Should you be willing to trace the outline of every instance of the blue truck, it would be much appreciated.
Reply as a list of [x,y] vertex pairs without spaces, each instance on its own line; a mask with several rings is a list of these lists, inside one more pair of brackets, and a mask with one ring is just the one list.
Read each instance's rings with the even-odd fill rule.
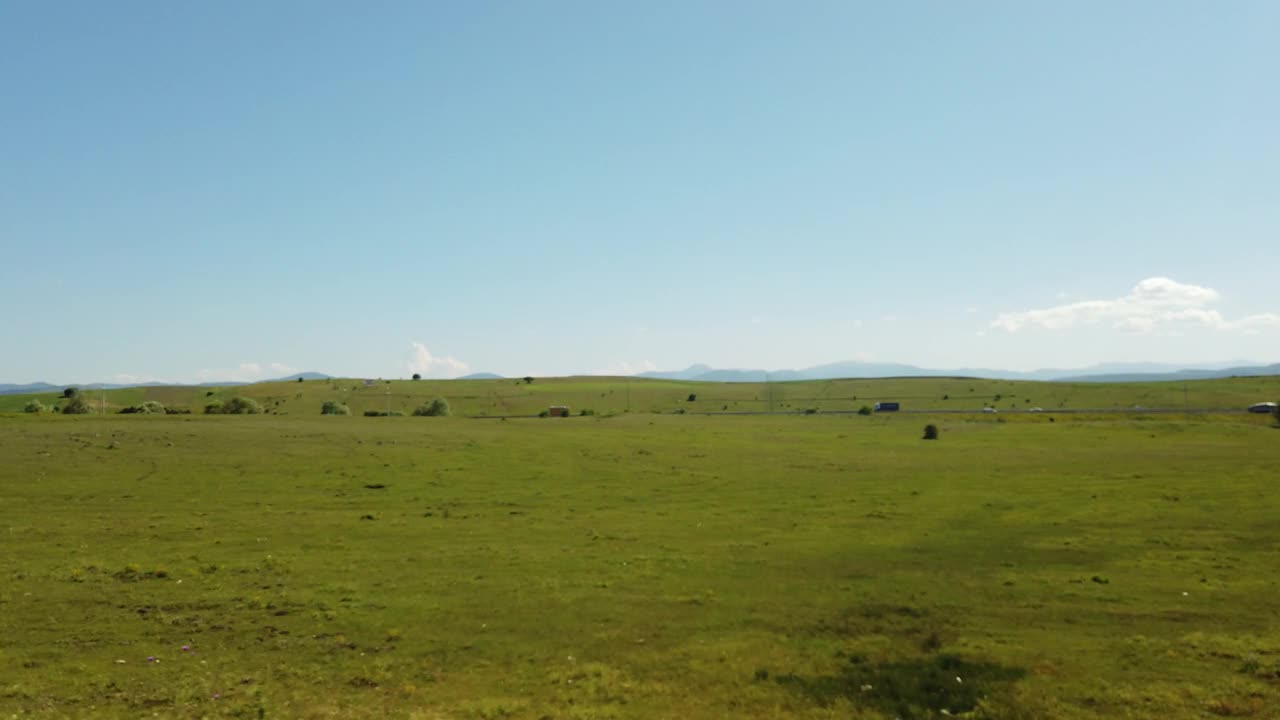
[[877,412],[886,412],[897,411],[901,408],[898,402],[877,402],[874,406],[874,410]]

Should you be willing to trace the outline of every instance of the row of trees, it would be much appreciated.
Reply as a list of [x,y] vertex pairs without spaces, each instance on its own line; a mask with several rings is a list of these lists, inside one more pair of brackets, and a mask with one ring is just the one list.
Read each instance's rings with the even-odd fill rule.
[[[423,404],[413,410],[412,415],[430,417],[451,415],[449,403],[443,398],[438,397],[427,403]],[[346,405],[335,401],[325,401],[322,406],[321,415],[346,416],[351,414],[350,408]],[[403,416],[404,412],[392,411],[367,410],[363,415],[371,417],[394,416]]]

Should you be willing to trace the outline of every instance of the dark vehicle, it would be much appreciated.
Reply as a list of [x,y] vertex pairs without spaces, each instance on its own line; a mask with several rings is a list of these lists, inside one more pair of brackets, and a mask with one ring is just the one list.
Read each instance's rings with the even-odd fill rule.
[[1249,406],[1248,411],[1252,413],[1266,414],[1267,413],[1274,413],[1277,407],[1277,403],[1273,402],[1262,402]]
[[882,412],[897,411],[901,408],[898,402],[879,402],[875,404],[874,409],[877,412]]

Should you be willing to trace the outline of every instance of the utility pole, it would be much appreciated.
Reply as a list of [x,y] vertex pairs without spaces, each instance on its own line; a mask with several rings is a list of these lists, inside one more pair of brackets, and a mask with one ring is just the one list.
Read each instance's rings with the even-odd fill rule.
[[631,410],[631,381],[629,377],[626,383],[626,411],[629,413]]
[[386,413],[387,417],[390,417],[391,411],[391,406],[390,402],[391,398],[391,386],[389,381],[386,385]]

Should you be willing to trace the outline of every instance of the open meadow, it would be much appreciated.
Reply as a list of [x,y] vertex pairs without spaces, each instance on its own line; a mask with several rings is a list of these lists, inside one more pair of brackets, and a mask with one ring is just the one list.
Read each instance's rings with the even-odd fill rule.
[[[1275,717],[1280,707],[1280,432],[1269,417],[1245,414],[1053,414],[1054,408],[1239,407],[1277,395],[1275,378],[1139,385],[1016,383],[946,379],[726,385],[581,379],[392,384],[367,388],[355,380],[224,388],[152,388],[108,392],[109,409],[151,399],[195,409],[193,415],[27,415],[17,412],[29,396],[0,401],[0,717],[355,718],[924,718],[968,712],[979,718],[1088,718]],[[832,415],[882,398],[925,409],[1043,406],[1047,413],[989,415]],[[274,415],[202,416],[204,399],[252,395]],[[449,398],[455,417],[361,417],[364,410],[407,409],[436,394]],[[532,414],[556,401],[599,413],[588,417],[473,419],[459,415]],[[321,417],[319,403],[334,398],[349,404],[354,416]],[[796,414],[707,416],[699,412],[768,410],[768,406]],[[921,440],[925,423],[938,425],[940,440]]]

